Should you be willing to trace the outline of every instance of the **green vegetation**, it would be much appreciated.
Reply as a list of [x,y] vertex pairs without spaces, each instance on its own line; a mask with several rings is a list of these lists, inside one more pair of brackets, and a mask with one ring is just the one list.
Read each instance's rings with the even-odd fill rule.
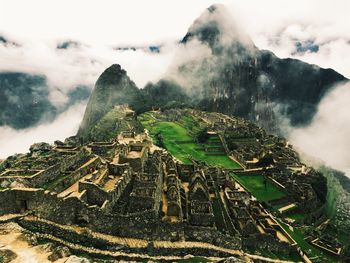
[[278,221],[279,223],[284,230],[289,233],[292,238],[297,242],[299,246],[303,251],[307,253],[308,257],[312,259],[318,258],[322,258],[322,260],[318,262],[337,262],[334,258],[323,252],[319,249],[315,247],[310,244],[305,240],[304,241],[305,236],[301,231],[295,228],[294,227],[293,231],[284,223],[279,220]]
[[187,116],[182,116],[178,121],[179,124],[185,128],[189,133],[193,135],[199,133],[203,128],[203,126],[201,122],[197,119],[192,116],[186,115]]
[[253,253],[259,252],[259,254],[265,257],[272,258],[270,259],[286,260],[294,262],[302,262],[302,260],[299,254],[295,251],[290,254],[280,253],[275,253],[270,251],[266,249],[259,249],[255,251],[250,251],[248,252],[255,254]]
[[[217,135],[213,134],[204,139],[202,143],[198,143],[197,136],[205,130],[205,125],[191,116],[184,115],[178,121],[169,121],[164,118],[163,115],[155,112],[148,112],[139,116],[139,120],[142,124],[149,132],[151,136],[155,141],[161,139],[162,144],[166,147],[168,151],[181,161],[187,164],[191,163],[192,159],[205,162],[209,165],[217,165],[234,170],[241,167],[233,161],[224,153],[220,139]],[[261,202],[267,202],[278,199],[283,198],[286,194],[278,188],[261,174],[241,175],[242,174],[232,172],[231,175],[236,180]],[[307,255],[313,259],[319,258],[324,262],[334,262],[335,260],[330,256],[324,253],[304,240],[306,234],[295,228],[293,232],[286,224],[279,221],[281,225],[293,238]],[[223,215],[219,199],[213,198],[213,207],[215,220],[219,230],[224,231],[228,226],[225,220],[225,213]],[[283,255],[275,254],[265,251],[260,254],[268,257],[287,260],[300,261],[300,257],[297,253],[290,255]],[[298,212],[289,216],[291,218],[300,221],[307,216]],[[236,143],[252,143],[255,141],[251,138],[239,138]],[[193,262],[191,258],[189,262]]]
[[270,182],[266,179],[266,190],[265,187],[265,183],[264,185],[265,178],[261,175],[256,174],[248,175],[239,175],[232,173],[231,174],[232,176],[250,192],[260,201],[265,201],[266,202],[284,197],[286,195]]
[[53,180],[48,182],[41,187],[44,189],[49,190],[53,190],[59,183],[63,181],[70,176],[72,176],[68,173],[62,173]]
[[[139,119],[143,125],[150,133],[151,137],[155,140],[159,139],[157,134],[161,134],[164,145],[168,151],[185,164],[190,164],[192,159],[199,161],[203,161],[212,166],[219,166],[230,169],[237,169],[241,168],[237,163],[232,160],[223,152],[211,152],[212,156],[204,149],[215,146],[208,139],[207,143],[200,144],[196,142],[190,133],[194,134],[196,132],[200,130],[200,126],[193,117],[182,117],[180,122],[185,126],[183,126],[176,122],[162,121],[164,120],[157,121],[156,114],[148,113],[140,115]],[[222,147],[221,142],[220,143],[220,147]]]
[[92,141],[110,141],[117,136],[117,134],[124,130],[128,129],[129,125],[128,121],[124,119],[127,111],[122,109],[119,107],[115,107],[103,116],[86,134],[86,139]]
[[[97,140],[89,137],[91,129],[93,129],[102,118],[112,110],[115,105],[127,104],[132,105],[132,104],[140,93],[140,91],[127,75],[125,71],[118,65],[112,65],[104,71],[98,79],[91,95],[87,106],[77,135],[84,138],[84,140],[88,139]],[[113,122],[107,125],[113,125],[116,123]],[[105,127],[108,128],[102,132],[107,132],[109,127]]]
[[340,205],[337,201],[338,200],[347,200],[346,196],[347,196],[346,192],[341,184],[338,179],[341,173],[341,172],[336,171],[326,167],[323,167],[319,170],[326,176],[327,180],[327,184],[328,188],[326,203],[326,211],[329,218],[334,218]]
[[161,108],[164,110],[174,108],[181,108],[190,106],[191,100],[187,95],[185,91],[176,82],[168,80],[161,80],[156,83],[148,83],[143,89],[139,89],[138,95],[134,99],[129,105],[138,113],[142,113],[150,110],[153,108]]

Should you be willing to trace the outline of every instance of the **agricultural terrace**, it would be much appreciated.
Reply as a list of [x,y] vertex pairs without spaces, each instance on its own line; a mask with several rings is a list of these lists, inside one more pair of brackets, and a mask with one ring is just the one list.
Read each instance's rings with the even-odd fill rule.
[[[231,173],[231,174],[235,180],[236,180],[242,185],[260,201],[263,202],[267,202],[272,200],[279,199],[285,196],[285,194],[269,181],[264,178],[264,176],[258,174],[244,175],[240,175],[233,173]],[[266,188],[265,185],[265,181],[266,183]]]
[[190,164],[192,159],[205,162],[211,166],[218,166],[229,169],[241,169],[240,165],[228,157],[225,153],[218,135],[212,136],[204,143],[198,143],[195,139],[195,134],[201,130],[200,123],[195,118],[188,116],[184,116],[178,121],[168,121],[159,119],[159,114],[151,112],[146,113],[141,115],[138,119],[149,132],[154,141],[159,144],[159,136],[161,136],[164,145],[167,150],[179,160],[186,164]]

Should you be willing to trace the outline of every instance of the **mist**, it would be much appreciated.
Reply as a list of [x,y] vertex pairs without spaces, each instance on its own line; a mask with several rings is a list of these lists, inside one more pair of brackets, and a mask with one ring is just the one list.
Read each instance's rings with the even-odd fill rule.
[[[196,19],[189,28],[188,33],[177,47],[174,53],[174,58],[163,78],[165,78],[173,80],[182,86],[187,92],[189,96],[193,96],[197,99],[201,99],[208,90],[213,89],[209,88],[214,82],[220,82],[221,76],[228,66],[237,65],[253,56],[257,49],[251,39],[242,28],[240,22],[235,20],[225,6],[220,4],[215,4],[204,11],[200,17]],[[217,94],[212,94],[216,98],[229,96],[224,92]],[[241,92],[242,90],[236,91]]]
[[[0,71],[21,72],[42,75],[46,76],[49,86],[49,92],[54,94],[49,97],[56,98],[59,92],[64,96],[75,87],[78,85],[84,85],[92,88],[98,77],[106,68],[115,63],[122,65],[127,71],[137,85],[141,88],[149,81],[159,78],[163,73],[172,57],[171,47],[174,43],[170,42],[158,53],[151,53],[144,49],[121,51],[107,45],[87,44],[80,42],[72,42],[77,44],[69,46],[66,48],[56,48],[63,41],[53,41],[25,40],[13,38],[18,45],[5,45],[0,43]],[[66,43],[71,40],[65,40]]]
[[350,81],[336,86],[327,94],[323,98],[318,106],[318,110],[309,126],[301,128],[293,128],[290,130],[289,139],[295,146],[307,154],[316,157],[320,159],[333,168],[338,169],[346,173],[347,176],[350,177],[350,157],[349,153],[350,145],[350,116],[349,112],[350,108]]
[[[220,40],[221,44],[228,45],[233,38],[238,38],[242,41],[247,38],[242,32],[247,31],[257,47],[271,50],[281,57],[293,57],[325,67],[331,67],[350,78],[349,61],[343,58],[350,50],[350,37],[347,25],[348,17],[348,1],[339,1],[335,4],[325,1],[295,2],[285,3],[275,0],[264,2],[249,0],[244,2],[238,1],[181,1],[171,2],[154,1],[150,4],[134,2],[121,4],[114,1],[107,1],[104,6],[97,1],[74,3],[76,9],[84,5],[87,9],[78,20],[74,8],[68,8],[72,3],[55,2],[49,4],[45,1],[35,1],[35,3],[21,3],[12,0],[4,2],[1,17],[0,36],[4,36],[11,44],[0,44],[0,71],[13,71],[46,75],[48,80],[50,100],[56,107],[62,105],[67,99],[67,94],[77,85],[86,85],[92,89],[99,75],[112,64],[119,63],[140,89],[149,81],[156,81],[162,77],[172,77],[184,87],[200,88],[215,74],[218,61],[214,61],[209,46],[195,40],[176,48],[174,44],[184,36],[193,20],[214,2],[224,2],[236,22],[227,15],[216,17],[225,33]],[[335,88],[323,99],[318,111],[310,126],[290,130],[290,140],[304,151],[323,159],[332,166],[344,170],[348,169],[345,148],[350,145],[347,140],[349,118],[346,114],[348,107],[342,100],[341,90],[347,91],[342,85]],[[19,131],[6,127],[0,127],[0,158],[14,153],[26,151],[31,144],[37,141],[52,141],[74,135],[82,118],[84,104],[79,104],[70,108],[51,123],[42,123],[35,127]],[[173,69],[186,63],[190,60],[202,60],[200,68],[192,68],[192,73],[187,76],[178,74]],[[145,46],[162,44],[161,53],[151,53],[142,49],[122,51],[114,49],[117,45],[128,46]],[[307,49],[302,52],[296,52],[296,42],[318,45],[318,52]],[[72,41],[76,44],[66,49],[57,49],[57,45],[65,41]],[[338,101],[336,110],[331,107],[333,98]],[[202,76],[193,78],[193,71]],[[334,116],[327,115],[333,109]],[[167,70],[171,63],[176,66]],[[135,18],[143,23],[136,23]],[[318,12],[314,12],[316,5]],[[66,14],[62,20],[62,13]]]
[[77,131],[85,110],[86,105],[84,104],[78,103],[69,108],[68,110],[60,115],[51,123],[40,124],[35,127],[22,130],[16,130],[9,127],[0,127],[0,158],[3,159],[13,154],[27,152],[30,146],[35,142],[45,142],[52,143],[56,140],[63,140],[68,137],[74,135]]

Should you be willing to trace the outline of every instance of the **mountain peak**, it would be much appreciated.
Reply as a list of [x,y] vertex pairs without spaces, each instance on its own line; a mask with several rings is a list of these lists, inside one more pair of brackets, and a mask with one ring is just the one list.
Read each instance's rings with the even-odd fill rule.
[[254,43],[246,33],[242,30],[238,24],[224,5],[220,4],[214,4],[207,8],[194,22],[190,27],[188,32],[182,40],[181,43],[185,44],[196,38],[201,42],[208,44],[211,48],[220,47],[227,47],[232,45],[238,43],[246,47],[254,47]]
[[130,104],[139,91],[133,81],[127,76],[127,72],[118,64],[114,64],[109,67],[102,73],[98,79],[91,95],[85,112],[84,117],[77,135],[84,137],[95,124],[116,105],[126,104]]
[[106,72],[116,72],[114,73],[119,72],[126,72],[125,70],[121,68],[120,64],[113,64],[104,71]]
[[127,72],[118,64],[112,64],[111,66],[106,69],[105,70],[101,75],[99,78],[99,79],[108,77],[116,77],[124,75],[127,75]]

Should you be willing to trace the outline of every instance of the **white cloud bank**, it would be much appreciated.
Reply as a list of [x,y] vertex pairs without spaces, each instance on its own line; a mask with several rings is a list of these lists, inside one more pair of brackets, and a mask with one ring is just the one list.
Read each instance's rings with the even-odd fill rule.
[[317,157],[323,160],[328,165],[334,168],[344,171],[350,178],[350,157],[349,153],[350,147],[350,95],[350,82],[337,86],[326,95],[319,105],[317,114],[313,118],[312,122],[308,127],[293,129],[290,135],[290,140],[299,148],[309,155]]
[[51,123],[42,124],[35,127],[22,130],[15,130],[11,128],[7,127],[0,127],[0,158],[5,158],[10,155],[17,153],[20,153],[28,151],[30,146],[35,142],[45,142],[52,143],[56,140],[63,140],[68,137],[74,135],[77,131],[84,112],[86,106],[83,104],[75,104],[74,106],[70,107],[70,109],[58,116],[56,120]]
[[58,42],[48,41],[29,40],[24,42],[19,42],[21,46],[0,45],[0,71],[15,71],[45,75],[48,79],[51,91],[54,92],[58,89],[65,94],[77,85],[83,84],[92,87],[101,73],[111,64],[118,63],[128,71],[128,73],[135,82],[141,88],[149,81],[160,77],[172,55],[170,50],[166,49],[160,54],[155,54],[141,49],[134,51],[130,50],[126,51],[115,50],[111,47],[102,45],[83,45],[66,49],[55,49]]

